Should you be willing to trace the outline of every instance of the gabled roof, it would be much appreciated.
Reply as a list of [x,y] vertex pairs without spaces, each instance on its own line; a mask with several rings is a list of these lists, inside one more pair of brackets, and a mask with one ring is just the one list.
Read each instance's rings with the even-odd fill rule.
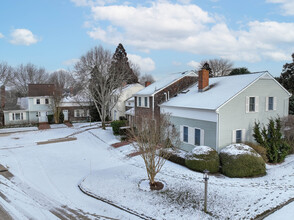
[[54,92],[55,88],[54,84],[28,84],[28,97],[32,97],[45,96],[52,96]]
[[[179,94],[175,97],[164,103],[160,106],[167,107],[176,107],[191,108],[212,110],[216,110],[226,103],[253,83],[262,77],[266,78],[275,79],[267,72],[260,72],[256,73],[230,76],[210,78],[209,81],[210,88],[204,92],[198,92],[198,84],[192,86],[186,94]],[[290,97],[290,93],[286,90],[279,84],[284,90]]]
[[181,79],[186,76],[198,76],[198,74],[196,71],[192,70],[190,71],[180,72],[178,73],[170,74],[166,77],[153,83],[147,87],[136,93],[135,95],[147,95],[149,96],[154,94],[158,92],[167,87],[173,83]]

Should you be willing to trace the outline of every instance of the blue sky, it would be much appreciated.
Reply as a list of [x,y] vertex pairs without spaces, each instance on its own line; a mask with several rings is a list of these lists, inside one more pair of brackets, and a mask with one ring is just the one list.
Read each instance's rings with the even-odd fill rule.
[[277,76],[281,73],[283,64],[291,61],[291,55],[294,51],[294,0],[248,0],[244,1],[228,0],[175,0],[143,1],[96,0],[0,0],[0,62],[4,61],[13,66],[30,62],[36,65],[44,67],[49,71],[60,69],[72,69],[75,62],[92,47],[99,45],[114,52],[119,42],[123,44],[131,61],[140,65],[142,73],[151,73],[155,78],[159,78],[169,73],[194,69],[200,61],[212,58],[223,58],[231,60],[235,67],[248,67],[250,71],[257,71],[268,70],[272,75]]

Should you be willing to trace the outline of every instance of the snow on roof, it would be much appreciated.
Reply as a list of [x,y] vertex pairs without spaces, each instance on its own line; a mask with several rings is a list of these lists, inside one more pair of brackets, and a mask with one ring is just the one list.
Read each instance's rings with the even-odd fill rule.
[[135,84],[128,84],[121,88],[117,89],[114,90],[114,94],[120,93],[118,94],[122,93],[122,92],[127,90],[133,87],[137,86],[141,86],[144,87],[142,85],[138,83],[133,83]]
[[85,92],[81,91],[81,92],[77,94],[74,96],[67,96],[62,99],[61,103],[70,103],[85,102],[90,102],[89,98]]
[[135,98],[133,96],[131,97],[125,101],[129,102],[134,102],[135,100]]
[[198,92],[198,83],[189,88],[189,92],[183,94],[179,94],[175,97],[172,98],[168,101],[160,105],[162,106],[173,107],[180,107],[191,108],[204,109],[215,110],[231,98],[244,89],[253,82],[262,76],[267,74],[271,77],[268,72],[260,72],[256,73],[240,75],[220,77],[210,78],[209,81],[210,88],[203,92]]
[[232,144],[226,147],[221,150],[221,153],[225,153],[226,154],[235,156],[238,155],[243,154],[247,154],[252,155],[257,157],[261,157],[260,155],[253,150],[250,146],[243,144]]
[[135,114],[135,109],[133,108],[130,109],[125,112],[126,115],[129,115],[134,116]]
[[135,95],[151,95],[160,90],[166,87],[172,83],[186,76],[197,76],[198,74],[193,70],[189,71],[170,74],[167,76],[153,83],[147,87],[136,93]]

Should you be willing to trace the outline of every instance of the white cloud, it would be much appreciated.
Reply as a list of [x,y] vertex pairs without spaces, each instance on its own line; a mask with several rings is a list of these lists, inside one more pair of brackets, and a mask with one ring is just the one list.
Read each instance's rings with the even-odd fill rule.
[[196,61],[193,61],[193,60],[189,62],[188,61],[187,65],[195,69],[198,69],[200,67],[200,63]]
[[146,58],[142,58],[141,56],[133,54],[128,54],[128,57],[130,61],[136,64],[140,67],[141,72],[143,72],[144,73],[153,71],[155,68],[155,63],[152,59],[148,57]]
[[280,4],[280,6],[283,11],[283,15],[294,15],[294,1],[292,0],[266,0],[266,2],[271,3]]
[[116,2],[116,0],[71,0],[71,2],[72,2],[77,6],[93,6],[98,5],[102,6],[108,4]]
[[285,60],[286,57],[281,54],[290,54],[294,40],[294,23],[284,23],[272,21],[261,22],[257,21],[250,22],[246,25],[242,25],[242,29],[238,30],[230,29],[221,17],[217,15],[213,16],[196,5],[195,4],[185,5],[177,3],[172,3],[164,1],[153,2],[148,6],[113,5],[107,6],[91,6],[93,18],[93,23],[99,24],[90,28],[88,35],[92,38],[114,45],[122,42],[126,45],[131,45],[142,51],[146,52],[153,50],[169,49],[203,55],[211,55],[234,60],[254,62],[259,61],[263,58],[276,60],[278,59]]
[[1,32],[0,34],[0,38],[4,38],[4,36]]
[[67,66],[71,66],[78,62],[79,60],[80,59],[72,58],[74,59],[67,60],[62,63],[63,65]]
[[38,41],[37,37],[34,35],[33,34],[30,30],[26,29],[14,29],[11,34],[11,38],[10,43],[18,45],[24,45],[28,46],[32,44],[37,43]]

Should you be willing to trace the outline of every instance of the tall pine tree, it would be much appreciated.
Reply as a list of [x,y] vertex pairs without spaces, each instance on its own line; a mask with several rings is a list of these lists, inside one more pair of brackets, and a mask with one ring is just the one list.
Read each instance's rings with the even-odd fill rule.
[[122,44],[120,43],[119,43],[114,54],[113,55],[111,68],[113,74],[124,74],[125,76],[125,81],[127,84],[138,83],[138,78],[134,72],[131,68],[128,59],[127,54]]
[[[294,93],[294,52],[292,55],[292,63],[288,63],[284,64],[282,72],[280,77],[276,79],[292,94]],[[289,101],[289,114],[294,114],[294,97],[292,96]]]

